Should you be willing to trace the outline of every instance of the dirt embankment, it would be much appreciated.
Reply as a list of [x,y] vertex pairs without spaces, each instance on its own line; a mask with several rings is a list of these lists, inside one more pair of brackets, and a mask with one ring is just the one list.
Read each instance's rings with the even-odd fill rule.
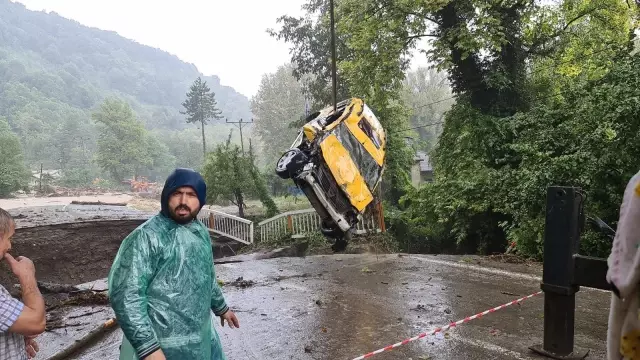
[[[38,281],[72,285],[89,282],[106,277],[121,243],[126,236],[156,212],[139,211],[123,206],[79,205],[58,205],[17,208],[9,210],[16,221],[17,229],[12,241],[12,255],[17,256],[26,256],[33,260],[36,267]],[[213,251],[216,258],[234,255],[239,249],[239,243],[215,238]],[[0,267],[0,284],[9,290],[18,281],[4,265]]]
[[[12,254],[26,256],[33,260],[37,270],[37,277],[39,281],[67,284],[79,284],[106,277],[122,240],[133,230],[146,220],[115,220],[82,222],[32,227],[17,229],[12,241]],[[6,268],[0,272],[0,284],[8,289],[17,283],[17,278]]]

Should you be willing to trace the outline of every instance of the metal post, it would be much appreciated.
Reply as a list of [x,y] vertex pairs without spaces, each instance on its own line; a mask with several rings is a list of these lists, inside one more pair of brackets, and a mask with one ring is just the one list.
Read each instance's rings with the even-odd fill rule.
[[575,267],[574,254],[578,253],[579,247],[581,208],[581,198],[579,194],[579,189],[568,187],[549,187],[547,193],[545,230],[544,239],[544,253],[543,276],[541,287],[545,294],[544,305],[544,335],[543,344],[529,348],[539,354],[555,359],[583,359],[588,355],[588,351],[578,351],[574,349],[575,302],[575,295],[579,290],[579,286],[575,285],[574,276]]
[[226,123],[233,124],[237,126],[239,128],[241,141],[241,150],[243,155],[244,155],[244,151],[243,134],[243,126],[246,125],[253,123],[253,119],[252,118],[250,122],[244,122],[242,118],[237,122],[232,122],[227,119],[226,118]]
[[242,127],[243,119],[241,118],[239,122],[240,133],[241,147],[242,153],[244,156],[244,147],[243,136]]
[[332,77],[333,95],[333,99],[334,113],[337,109],[337,83],[336,56],[335,33],[334,7],[334,1],[330,0],[330,15],[331,37],[332,64]]

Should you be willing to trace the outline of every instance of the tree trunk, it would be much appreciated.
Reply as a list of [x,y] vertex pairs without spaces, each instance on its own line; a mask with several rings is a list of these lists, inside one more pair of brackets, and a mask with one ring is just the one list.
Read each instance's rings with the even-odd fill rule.
[[235,194],[236,200],[236,202],[238,206],[238,213],[239,217],[244,218],[244,212],[243,195],[241,191],[237,190]]
[[201,120],[202,139],[203,145],[203,154],[205,161],[206,159],[206,148],[205,133],[204,129],[205,125],[204,120]]

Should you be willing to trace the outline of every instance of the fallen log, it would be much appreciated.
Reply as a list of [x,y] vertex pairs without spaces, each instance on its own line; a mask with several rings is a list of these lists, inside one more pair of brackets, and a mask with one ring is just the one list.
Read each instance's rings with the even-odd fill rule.
[[244,262],[244,260],[237,260],[219,261],[215,261],[214,259],[214,264],[217,265],[221,264],[238,263]]
[[80,293],[75,293],[69,298],[52,305],[46,308],[46,311],[49,312],[55,309],[68,306],[106,306],[110,305],[108,295],[103,292],[78,292]]
[[93,315],[98,313],[106,311],[105,309],[101,309],[99,310],[93,311],[84,313],[79,315],[71,316],[68,317],[68,319],[76,319],[81,317]]
[[[53,283],[47,282],[42,282],[38,281],[37,284],[40,291],[44,294],[72,294],[93,292],[98,293],[108,291],[105,289],[101,290],[87,289],[82,289],[77,287],[73,285]],[[20,284],[14,284],[15,289],[20,290],[21,288]]]
[[127,206],[127,203],[110,203],[98,201],[81,201],[73,200],[70,205],[82,205],[109,206]]
[[117,326],[116,318],[112,318],[107,321],[96,328],[80,339],[76,340],[76,342],[59,352],[48,358],[48,360],[61,360],[66,359],[75,353],[83,348],[88,344],[103,335],[109,330]]
[[57,329],[62,329],[72,327],[78,327],[82,326],[89,325],[89,323],[75,323],[69,324],[64,322],[61,322],[57,323],[47,324],[45,331],[49,332],[54,330]]

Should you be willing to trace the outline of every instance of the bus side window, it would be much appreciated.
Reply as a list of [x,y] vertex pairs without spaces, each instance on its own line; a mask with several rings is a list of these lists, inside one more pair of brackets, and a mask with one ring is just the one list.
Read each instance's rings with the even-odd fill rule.
[[379,149],[380,147],[380,140],[379,140],[377,135],[372,129],[370,125],[367,120],[363,117],[362,117],[358,123],[358,127],[371,139],[375,146]]

